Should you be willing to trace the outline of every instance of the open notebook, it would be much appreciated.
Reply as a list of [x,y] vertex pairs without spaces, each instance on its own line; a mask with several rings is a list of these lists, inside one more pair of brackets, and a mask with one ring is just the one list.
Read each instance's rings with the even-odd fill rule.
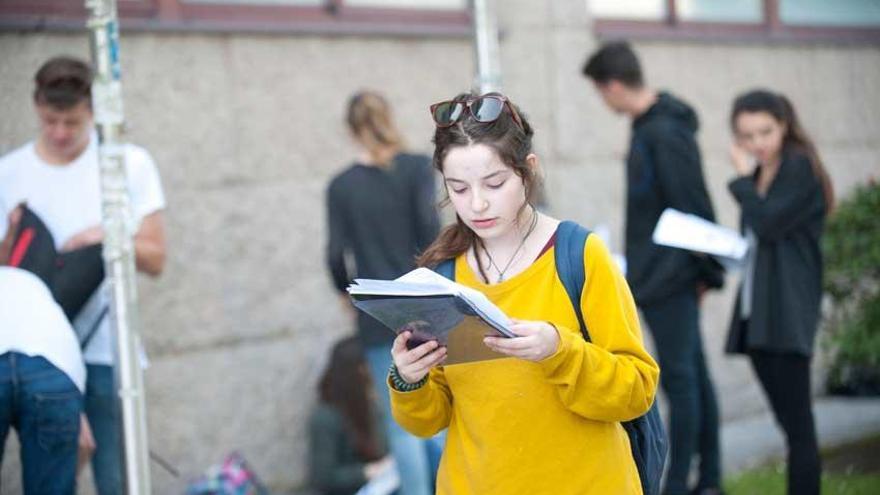
[[507,357],[489,350],[482,341],[484,336],[491,335],[510,337],[516,336],[509,330],[510,319],[481,292],[454,282],[426,268],[418,268],[395,280],[356,279],[347,289],[356,307],[384,324],[396,333],[409,330],[413,336],[408,343],[411,348],[429,340],[436,340],[447,348],[446,365]]

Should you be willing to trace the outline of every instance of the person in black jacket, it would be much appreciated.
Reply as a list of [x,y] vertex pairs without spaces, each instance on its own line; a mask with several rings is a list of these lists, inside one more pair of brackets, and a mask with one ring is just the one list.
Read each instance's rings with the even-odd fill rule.
[[732,161],[737,177],[729,183],[729,189],[742,210],[741,227],[751,245],[727,343],[727,352],[748,354],[778,422],[784,431],[788,448],[788,494],[819,494],[821,471],[811,400],[810,365],[820,308],[823,266],[820,245],[825,216],[833,208],[833,192],[830,180],[811,141],[801,127],[794,109],[785,96],[765,90],[754,90],[739,96],[733,103],[731,122],[736,141],[731,148]]
[[[582,73],[591,80],[607,105],[614,111],[628,115],[632,120],[631,142],[627,160],[626,245],[627,281],[654,337],[661,370],[661,385],[670,403],[670,463],[664,493],[676,495],[692,493],[707,494],[718,493],[721,479],[718,430],[718,410],[714,389],[705,360],[699,326],[699,302],[706,289],[723,285],[723,269],[709,258],[683,250],[659,246],[652,241],[652,233],[663,210],[671,208],[714,221],[714,212],[704,181],[700,152],[695,139],[698,123],[694,110],[686,103],[668,93],[655,91],[645,85],[637,56],[626,42],[614,42],[603,46],[588,58]],[[699,454],[699,481],[693,491],[689,490],[687,479],[694,454]]]
[[[402,138],[393,121],[390,107],[382,95],[366,91],[355,94],[349,101],[347,119],[349,130],[362,151],[357,161],[332,180],[327,191],[327,215],[329,236],[326,249],[327,263],[335,286],[348,310],[352,307],[345,290],[353,278],[394,279],[415,268],[415,257],[433,242],[439,231],[439,217],[437,212],[434,174],[429,157],[402,152]],[[409,435],[394,422],[390,410],[389,394],[385,380],[391,364],[391,344],[396,334],[363,312],[357,312],[357,327],[378,396],[391,451],[397,463],[401,477],[400,495],[422,495],[430,493],[434,470],[433,443]],[[353,260],[353,272],[346,262],[347,257]]]

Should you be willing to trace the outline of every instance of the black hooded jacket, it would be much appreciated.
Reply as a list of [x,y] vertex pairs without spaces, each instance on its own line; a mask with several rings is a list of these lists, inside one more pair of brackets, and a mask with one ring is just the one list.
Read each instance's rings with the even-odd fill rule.
[[699,124],[695,112],[689,105],[669,94],[661,92],[655,104],[633,121],[630,149],[627,159],[627,187],[626,240],[627,277],[637,304],[642,305],[654,303],[685,289],[695,289],[697,282],[701,281],[710,287],[717,288],[723,284],[723,268],[711,258],[694,255],[685,250],[660,246],[652,242],[653,231],[662,212],[669,207],[714,221],[714,212],[704,181],[701,158],[695,137]]

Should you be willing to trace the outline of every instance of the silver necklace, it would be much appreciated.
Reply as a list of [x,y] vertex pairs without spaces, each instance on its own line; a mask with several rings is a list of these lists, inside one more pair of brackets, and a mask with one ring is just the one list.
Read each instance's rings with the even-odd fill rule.
[[504,280],[504,276],[523,247],[526,241],[534,230],[537,224],[538,217],[537,212],[533,210],[533,216],[530,227],[526,234],[521,241],[511,257],[502,270],[498,265],[497,265],[487,248],[483,245],[483,249],[489,260],[490,266],[495,268],[499,275],[496,283],[500,283]]

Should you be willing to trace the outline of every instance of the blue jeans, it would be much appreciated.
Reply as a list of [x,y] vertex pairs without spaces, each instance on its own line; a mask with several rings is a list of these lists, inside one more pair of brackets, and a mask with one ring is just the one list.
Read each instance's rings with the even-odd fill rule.
[[430,439],[421,439],[410,434],[403,430],[392,417],[390,406],[390,396],[386,383],[387,374],[392,361],[391,356],[391,343],[387,345],[377,345],[366,347],[365,353],[377,395],[392,454],[397,465],[401,480],[401,486],[398,491],[399,495],[428,495],[432,493],[437,469],[445,438],[445,434],[440,434]]
[[707,368],[699,326],[699,312],[696,287],[673,295],[663,300],[641,308],[655,341],[661,373],[659,378],[670,405],[670,457],[664,493],[668,495],[683,495],[689,492],[687,482],[692,460],[697,454],[699,458],[699,478],[697,488],[720,488],[719,418],[718,408],[713,385]]
[[91,461],[96,488],[99,495],[123,495],[123,477],[120,411],[114,381],[114,367],[105,365],[87,365],[87,376],[85,403],[85,410],[95,439],[96,449]]
[[18,433],[22,471],[22,483],[25,495],[71,495],[75,493],[79,430],[83,401],[82,394],[68,376],[42,357],[33,357],[14,352],[8,352],[0,355],[0,464],[2,464],[3,448],[10,427],[14,427]]

